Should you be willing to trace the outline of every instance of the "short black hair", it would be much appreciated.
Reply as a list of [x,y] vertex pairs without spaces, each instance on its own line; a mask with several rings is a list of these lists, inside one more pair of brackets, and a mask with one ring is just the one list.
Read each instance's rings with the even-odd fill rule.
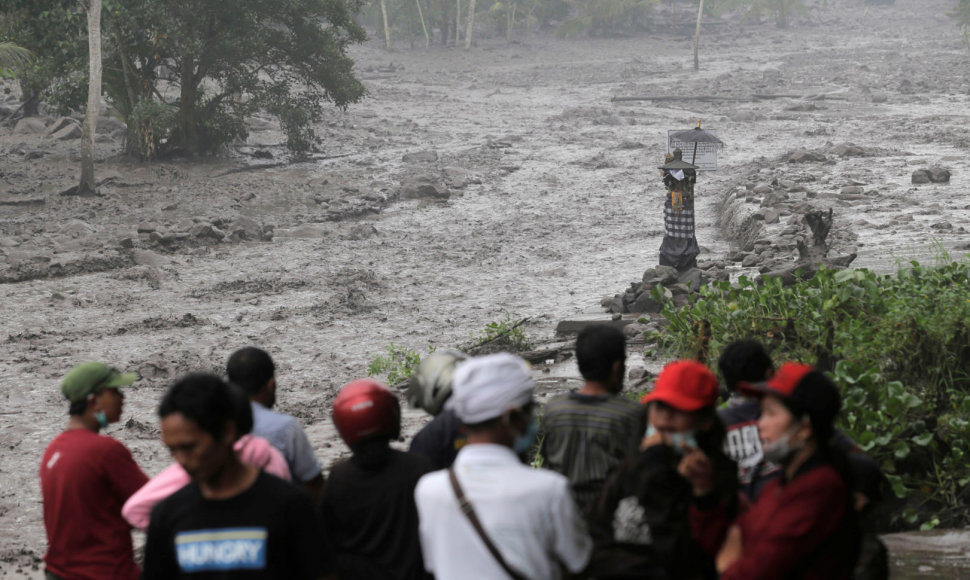
[[765,380],[774,368],[773,362],[760,341],[753,339],[743,339],[728,344],[722,351],[718,361],[718,369],[729,391],[735,391],[738,381],[753,382],[760,382]]
[[614,363],[626,360],[626,338],[620,330],[612,326],[604,324],[593,324],[583,328],[578,335],[575,348],[577,360],[580,372],[585,379],[591,381],[603,381],[610,378]]
[[86,398],[76,401],[70,403],[69,410],[69,415],[74,416],[83,415],[86,411],[90,400],[86,397]]
[[238,420],[239,406],[238,401],[239,395],[234,396],[231,387],[218,376],[207,373],[192,373],[177,380],[165,394],[159,406],[158,414],[161,419],[173,414],[178,413],[195,422],[203,430],[213,436],[217,441],[221,439],[228,423],[232,422],[237,428],[237,435],[240,434]]
[[229,381],[242,389],[250,396],[260,391],[275,375],[275,365],[270,355],[265,351],[256,347],[245,347],[233,353],[227,363],[227,374]]

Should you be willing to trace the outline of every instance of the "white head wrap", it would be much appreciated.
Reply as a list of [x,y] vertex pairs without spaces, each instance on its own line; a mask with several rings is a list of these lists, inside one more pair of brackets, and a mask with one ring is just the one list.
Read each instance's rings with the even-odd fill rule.
[[459,419],[467,424],[474,424],[497,418],[510,409],[519,408],[532,401],[534,386],[534,382],[529,372],[527,363],[519,357],[506,353],[499,353],[469,359],[458,364],[454,373],[453,392],[448,405],[454,409]]

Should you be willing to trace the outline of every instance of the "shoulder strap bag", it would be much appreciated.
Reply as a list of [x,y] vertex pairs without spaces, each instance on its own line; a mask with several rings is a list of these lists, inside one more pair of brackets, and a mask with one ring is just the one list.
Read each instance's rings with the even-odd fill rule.
[[449,468],[449,480],[457,498],[461,510],[469,520],[473,527],[485,544],[489,551],[497,562],[513,580],[527,580],[524,576],[511,568],[504,559],[502,555],[487,534],[476,514],[472,505],[466,497],[458,481],[454,468]]

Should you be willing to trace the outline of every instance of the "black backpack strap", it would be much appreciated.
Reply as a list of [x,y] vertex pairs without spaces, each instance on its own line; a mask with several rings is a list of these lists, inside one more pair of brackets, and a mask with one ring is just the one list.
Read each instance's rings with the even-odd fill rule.
[[458,481],[454,468],[453,467],[448,469],[450,482],[458,500],[461,511],[465,514],[493,557],[513,580],[526,580],[525,577],[511,568],[504,559],[502,555],[487,534],[476,514],[472,505],[466,497]]

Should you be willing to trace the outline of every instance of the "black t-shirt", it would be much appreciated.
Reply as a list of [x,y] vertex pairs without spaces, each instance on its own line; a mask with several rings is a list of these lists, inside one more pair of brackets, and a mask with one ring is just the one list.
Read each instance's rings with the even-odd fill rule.
[[432,469],[426,457],[389,448],[387,458],[377,466],[367,467],[352,459],[336,464],[332,469],[325,488],[321,508],[321,521],[336,562],[338,577],[344,580],[423,579],[431,577],[424,570],[418,533],[418,517],[414,499],[414,490],[418,480]]
[[261,472],[252,486],[235,497],[223,500],[208,500],[204,498],[198,485],[192,482],[157,505],[152,512],[147,538],[142,580],[168,580],[179,578],[227,580],[232,579],[278,579],[283,580],[318,579],[326,574],[329,560],[321,549],[322,535],[311,498],[302,490],[278,478]]
[[465,427],[457,417],[453,410],[448,409],[443,411],[417,433],[412,440],[409,451],[427,457],[431,462],[433,470],[445,469],[451,466],[458,452],[467,442],[467,433]]

